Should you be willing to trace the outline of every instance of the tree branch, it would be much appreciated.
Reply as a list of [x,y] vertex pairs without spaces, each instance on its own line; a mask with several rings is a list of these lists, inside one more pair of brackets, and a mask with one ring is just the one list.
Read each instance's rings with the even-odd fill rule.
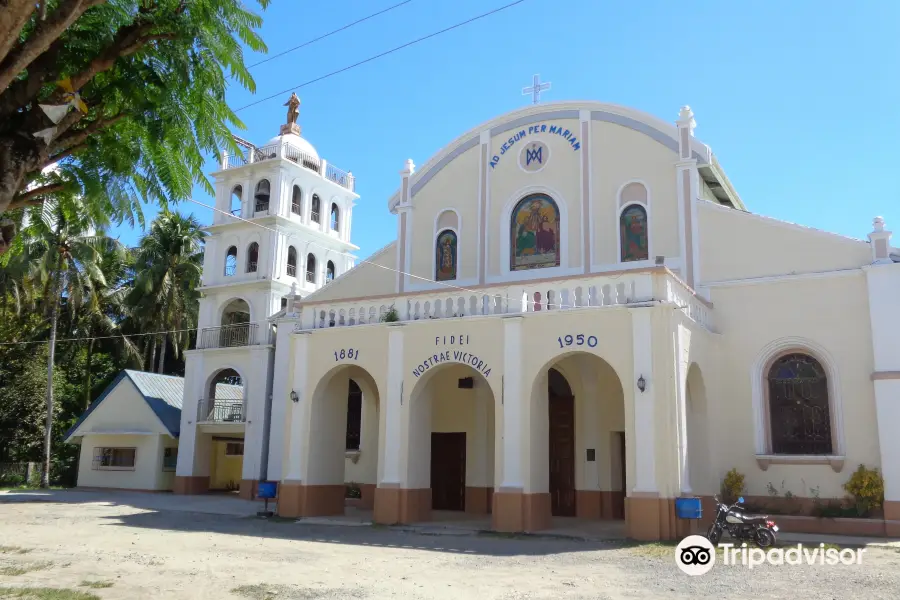
[[0,3],[0,60],[4,59],[18,40],[21,32],[27,22],[34,11],[35,5],[33,0],[6,0]]
[[[68,0],[60,4],[48,19],[39,22],[30,36],[24,40],[5,57],[0,63],[0,89],[5,89],[18,75],[51,46],[54,41],[76,20],[88,9],[107,1],[105,0]],[[46,3],[41,6],[46,8]]]
[[59,161],[86,147],[88,138],[92,135],[103,129],[109,128],[123,119],[128,115],[123,114],[119,114],[115,116],[107,119],[98,119],[90,123],[83,128],[60,137],[53,142],[50,146],[58,153],[49,157],[42,166],[42,168]]
[[44,201],[44,197],[48,195],[65,189],[66,185],[62,183],[56,183],[43,186],[30,190],[22,192],[15,197],[6,210],[9,212],[27,206],[35,206],[39,205]]

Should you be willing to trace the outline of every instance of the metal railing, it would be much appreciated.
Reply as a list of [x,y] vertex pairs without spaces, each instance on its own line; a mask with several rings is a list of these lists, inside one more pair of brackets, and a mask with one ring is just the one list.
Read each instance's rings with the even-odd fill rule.
[[325,176],[326,178],[351,191],[353,191],[353,176],[350,174],[338,168],[331,164],[327,164]]
[[287,273],[288,276],[292,277],[296,277],[297,268],[296,265],[288,264],[286,269]]
[[298,203],[292,203],[291,208],[291,212],[294,214],[301,215],[301,205]]
[[306,274],[306,281],[309,283],[314,284],[315,282],[315,272],[311,271],[307,271]]
[[269,210],[269,200],[261,201],[257,200],[255,204],[254,211],[255,213],[266,212]]
[[355,191],[355,179],[352,174],[330,164],[325,160],[305,152],[293,145],[288,143],[272,144],[257,148],[248,148],[246,157],[240,154],[232,156],[224,153],[221,165],[223,170],[240,167],[257,162],[283,158],[314,172],[327,179],[351,191]]
[[256,272],[258,267],[258,262],[256,261],[249,261],[248,263],[247,272]]
[[319,212],[315,211],[311,211],[310,215],[311,221],[316,223],[320,223],[320,217]]
[[246,324],[229,325],[218,327],[205,328],[201,330],[200,341],[198,347],[202,349],[215,348],[240,347],[257,344],[258,323],[244,323]]
[[236,272],[236,264],[226,264],[224,271],[224,275],[227,276],[234,276]]
[[243,401],[241,400],[211,399],[203,399],[201,398],[198,403],[197,422],[232,423],[243,423],[246,418]]
[[254,158],[254,162],[260,162],[262,161],[276,158],[278,154],[278,144],[273,144],[261,147],[255,149],[253,154]]

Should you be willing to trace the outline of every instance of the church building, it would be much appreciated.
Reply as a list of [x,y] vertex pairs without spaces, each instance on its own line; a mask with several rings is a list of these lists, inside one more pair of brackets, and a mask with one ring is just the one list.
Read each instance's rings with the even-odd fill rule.
[[[699,496],[708,504],[732,468],[744,476],[747,500],[819,502],[845,497],[844,485],[859,465],[880,470],[886,483],[883,515],[873,520],[882,536],[900,531],[900,323],[900,256],[882,219],[876,218],[867,240],[854,239],[751,213],[709,147],[696,138],[693,112],[684,106],[673,123],[624,107],[596,102],[541,103],[500,116],[463,133],[419,167],[406,159],[385,209],[395,216],[397,238],[365,260],[355,259],[350,230],[357,196],[353,176],[321,158],[296,124],[300,101],[293,96],[280,134],[260,147],[238,139],[245,152],[224,157],[215,178],[217,208],[206,247],[197,350],[188,352],[174,491],[199,494],[208,490],[215,443],[242,443],[241,495],[252,498],[260,481],[278,481],[277,513],[286,517],[343,515],[347,486],[359,490],[359,504],[379,523],[418,523],[440,510],[483,516],[498,532],[551,529],[555,517],[624,521],[624,532],[636,539],[672,539],[684,531],[673,510],[676,497]],[[243,386],[242,400],[216,397],[223,384]]]

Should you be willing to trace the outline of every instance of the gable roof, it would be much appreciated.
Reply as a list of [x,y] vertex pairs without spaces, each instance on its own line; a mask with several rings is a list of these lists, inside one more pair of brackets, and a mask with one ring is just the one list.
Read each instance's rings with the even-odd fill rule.
[[[67,441],[84,421],[92,414],[112,391],[126,378],[132,382],[144,400],[172,437],[179,437],[182,405],[184,390],[184,381],[182,377],[164,375],[124,369],[91,405],[88,409],[66,433],[63,439]],[[222,384],[216,386],[216,397],[232,400],[239,400],[243,398],[243,390],[241,386]]]

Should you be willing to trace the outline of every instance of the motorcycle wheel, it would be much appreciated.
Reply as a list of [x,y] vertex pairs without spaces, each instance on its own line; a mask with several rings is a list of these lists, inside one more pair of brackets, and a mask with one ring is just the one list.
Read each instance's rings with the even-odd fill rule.
[[717,546],[722,536],[722,529],[715,526],[715,524],[712,524],[709,529],[707,533],[707,539],[715,546]]
[[776,541],[775,534],[767,528],[761,528],[756,530],[755,535],[755,541],[758,547],[763,548],[768,548],[774,545]]

